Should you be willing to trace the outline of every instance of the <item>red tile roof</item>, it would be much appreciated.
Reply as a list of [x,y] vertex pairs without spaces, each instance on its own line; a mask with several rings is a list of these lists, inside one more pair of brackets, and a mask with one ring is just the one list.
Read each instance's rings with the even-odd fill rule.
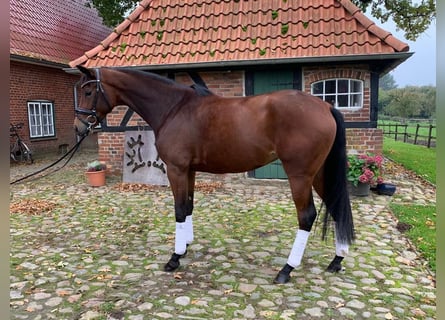
[[86,67],[105,66],[153,66],[187,64],[201,64],[243,61],[260,61],[266,59],[274,59],[390,54],[409,51],[409,46],[382,29],[369,19],[354,5],[348,0],[270,0],[266,1],[254,0],[143,0],[132,14],[98,45],[70,63],[72,67],[83,63]]
[[10,0],[10,53],[21,56],[58,63],[66,64],[70,61],[78,57],[105,38],[112,30],[102,25],[102,20],[95,10],[85,6],[85,0],[65,0],[61,1],[51,0]]

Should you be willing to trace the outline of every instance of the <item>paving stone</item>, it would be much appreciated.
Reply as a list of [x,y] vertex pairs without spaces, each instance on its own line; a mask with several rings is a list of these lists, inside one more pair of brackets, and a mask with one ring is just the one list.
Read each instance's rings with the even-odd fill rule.
[[147,302],[146,302],[142,304],[137,307],[138,310],[140,311],[144,311],[151,310],[153,307],[153,303]]
[[316,307],[312,308],[308,308],[303,311],[310,316],[312,318],[320,318],[324,316],[324,315],[319,307]]
[[184,296],[179,296],[181,297],[177,297],[174,302],[176,302],[174,303],[182,306],[186,306],[189,305],[191,301],[190,297]]
[[239,310],[235,311],[235,315],[237,316],[239,315],[245,318],[246,319],[255,319],[256,317],[256,315],[255,310],[253,306],[249,304],[250,305],[247,305],[245,309],[241,310]]
[[250,293],[254,291],[258,286],[259,285],[249,284],[241,283],[238,288],[240,292],[245,293]]
[[362,309],[366,306],[365,303],[362,302],[357,300],[353,300],[349,301],[346,305],[348,307],[354,309]]

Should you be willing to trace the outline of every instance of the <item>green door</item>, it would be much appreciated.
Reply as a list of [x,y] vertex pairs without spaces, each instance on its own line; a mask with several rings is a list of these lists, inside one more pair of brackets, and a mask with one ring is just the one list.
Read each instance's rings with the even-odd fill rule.
[[[253,76],[253,95],[284,89],[292,89],[294,86],[294,72],[281,70],[282,71],[269,71],[255,72]],[[258,168],[253,171],[253,177],[261,179],[287,179],[287,176],[282,166],[281,161],[277,160],[262,167]]]

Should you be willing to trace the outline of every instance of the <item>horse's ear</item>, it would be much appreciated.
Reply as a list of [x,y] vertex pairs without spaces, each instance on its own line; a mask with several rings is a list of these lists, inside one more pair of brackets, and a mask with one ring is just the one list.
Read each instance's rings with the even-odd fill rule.
[[90,78],[93,77],[93,72],[89,69],[80,65],[77,66],[77,67],[79,70],[80,71],[88,77]]

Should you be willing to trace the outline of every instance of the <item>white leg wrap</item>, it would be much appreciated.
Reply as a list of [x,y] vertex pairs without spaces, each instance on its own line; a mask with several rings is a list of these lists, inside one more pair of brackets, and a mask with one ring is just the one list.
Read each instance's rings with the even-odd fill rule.
[[287,263],[291,266],[295,268],[301,264],[302,257],[307,243],[310,232],[309,232],[299,229],[297,232],[296,236],[290,255],[289,255]]
[[[336,238],[336,242],[335,240],[336,248],[336,255],[342,257],[344,257],[348,255],[349,253],[349,246],[347,243],[341,242]],[[335,234],[337,234],[337,232],[334,225]]]
[[336,255],[342,257],[344,257],[348,255],[349,251],[349,245],[346,243],[342,243],[337,240],[336,243]]
[[187,230],[186,236],[187,236],[186,240],[186,244],[190,244],[193,242],[194,238],[193,224],[192,215],[190,215],[186,217],[186,222],[185,220],[186,228],[186,232]]
[[175,245],[175,252],[176,254],[181,255],[185,253],[186,249],[187,233],[188,230],[186,226],[186,225],[185,221],[184,223],[176,223]]

